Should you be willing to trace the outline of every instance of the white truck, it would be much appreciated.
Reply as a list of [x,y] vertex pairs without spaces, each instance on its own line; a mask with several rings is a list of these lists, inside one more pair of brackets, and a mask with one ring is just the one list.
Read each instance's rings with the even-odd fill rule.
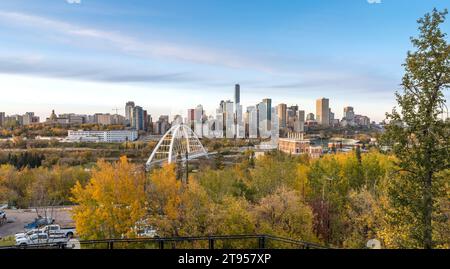
[[53,225],[48,225],[38,229],[34,229],[29,231],[25,233],[19,233],[15,234],[16,241],[17,239],[33,235],[34,234],[41,233],[45,233],[49,235],[60,235],[70,239],[70,238],[74,237],[76,231],[75,228],[71,227],[67,228],[61,228],[61,226],[56,224],[51,224]]
[[65,247],[68,241],[68,238],[64,236],[60,235],[50,235],[46,233],[40,232],[42,233],[35,233],[28,236],[17,238],[16,239],[16,245],[20,247],[35,246],[43,245],[47,247],[56,246]]
[[7,217],[6,213],[2,210],[0,208],[0,226],[7,223]]

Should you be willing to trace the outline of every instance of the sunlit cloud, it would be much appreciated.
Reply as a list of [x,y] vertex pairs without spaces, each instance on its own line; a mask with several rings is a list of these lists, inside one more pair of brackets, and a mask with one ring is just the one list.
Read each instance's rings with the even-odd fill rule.
[[164,58],[201,64],[213,65],[231,68],[249,68],[265,72],[272,72],[273,70],[262,63],[256,60],[238,56],[233,53],[201,47],[169,43],[163,40],[155,40],[151,41],[145,40],[141,40],[116,32],[102,30],[88,27],[84,27],[58,20],[16,12],[6,12],[0,11],[0,21],[2,20],[6,23],[12,23],[26,27],[41,29],[48,32],[55,32],[59,34],[75,38],[87,39],[90,43],[97,41],[105,43],[121,52],[141,57],[154,58]]

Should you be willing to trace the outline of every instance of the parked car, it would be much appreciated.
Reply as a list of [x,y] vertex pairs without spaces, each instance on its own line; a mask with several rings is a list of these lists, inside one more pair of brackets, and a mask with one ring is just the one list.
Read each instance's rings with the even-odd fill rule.
[[24,233],[17,233],[15,234],[15,238],[16,240],[20,238],[22,238],[33,235],[34,234],[38,233],[41,231],[38,229],[35,229],[28,231]]
[[46,233],[40,232],[42,233],[35,233],[29,236],[23,237],[16,239],[16,245],[22,247],[31,246],[29,245],[36,246],[42,245],[51,246],[59,246],[64,247],[68,241],[67,237],[60,235],[50,235]]
[[42,228],[42,231],[49,234],[61,234],[65,236],[65,237],[72,238],[75,234],[75,227],[66,227],[62,228],[60,225],[56,224],[51,224],[53,225],[48,225]]
[[28,231],[24,233],[18,233],[14,235],[16,239],[24,237],[29,236],[36,233],[46,233],[50,235],[62,235],[68,238],[70,238],[74,237],[75,233],[75,228],[73,227],[61,228],[61,226],[56,224],[51,224],[53,225],[48,225],[40,228],[38,229],[33,229]]
[[34,229],[37,229],[47,225],[53,224],[54,223],[54,219],[50,217],[45,218],[41,217],[38,217],[32,222],[24,226],[24,229],[27,231]]
[[137,232],[138,237],[154,238],[158,238],[159,237],[156,230],[151,227],[146,227],[144,228],[138,229]]

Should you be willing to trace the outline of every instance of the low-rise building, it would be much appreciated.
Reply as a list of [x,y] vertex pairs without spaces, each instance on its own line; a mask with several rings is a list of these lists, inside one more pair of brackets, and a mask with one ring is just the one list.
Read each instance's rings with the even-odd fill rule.
[[304,139],[303,133],[288,133],[288,138],[279,138],[278,149],[282,152],[293,155],[297,155],[306,154],[312,158],[319,158],[322,154],[322,146],[317,146],[311,145],[311,141],[308,139]]
[[98,142],[115,143],[119,143],[129,141],[134,141],[138,139],[138,132],[135,130],[123,130],[101,131],[88,131],[80,130],[76,131],[70,130],[68,132],[68,136],[66,139],[67,142]]

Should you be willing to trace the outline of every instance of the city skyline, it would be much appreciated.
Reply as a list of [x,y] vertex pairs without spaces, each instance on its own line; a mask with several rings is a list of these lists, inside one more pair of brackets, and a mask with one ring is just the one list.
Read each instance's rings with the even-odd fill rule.
[[[242,86],[240,99],[243,108],[256,104],[264,98],[271,98],[273,104],[298,105],[308,113],[315,112],[315,100],[324,96],[330,99],[330,108],[341,118],[343,108],[348,106],[378,122],[384,119],[384,115],[395,105],[394,91],[399,89],[403,70],[401,66],[410,47],[409,37],[417,34],[415,21],[433,6],[442,9],[449,1],[383,0],[379,5],[366,0],[289,2],[261,1],[257,6],[250,1],[198,1],[191,3],[180,1],[126,1],[85,0],[70,4],[65,0],[51,1],[42,0],[32,1],[19,0],[0,3],[0,24],[4,30],[0,34],[3,44],[0,50],[0,79],[7,98],[0,98],[0,110],[10,114],[23,114],[28,111],[33,111],[44,120],[53,109],[65,113],[113,113],[113,109],[130,100],[135,100],[155,118],[161,115],[186,115],[186,110],[202,103],[208,115],[213,114],[220,100],[234,100],[232,86],[238,83]],[[443,30],[448,32],[449,27],[446,23]]]

